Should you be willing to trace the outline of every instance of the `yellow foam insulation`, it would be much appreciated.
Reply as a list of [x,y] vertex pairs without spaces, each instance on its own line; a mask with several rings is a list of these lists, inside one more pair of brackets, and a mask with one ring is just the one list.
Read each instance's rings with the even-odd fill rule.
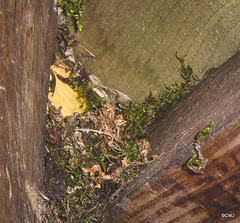
[[[62,108],[62,113],[63,117],[72,115],[75,112],[82,113],[84,109],[84,105],[83,108],[80,108],[81,105],[77,99],[77,93],[68,85],[59,80],[57,76],[56,77],[56,85],[54,93],[50,92],[49,93],[48,97],[52,104],[57,108],[61,106]],[[65,69],[52,65],[51,68],[54,72],[61,76],[65,78],[69,77],[70,72],[66,72]]]

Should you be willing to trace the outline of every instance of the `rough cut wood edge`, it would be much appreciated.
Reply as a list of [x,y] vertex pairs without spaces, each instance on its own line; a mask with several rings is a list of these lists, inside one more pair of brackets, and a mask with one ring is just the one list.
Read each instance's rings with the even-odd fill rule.
[[48,90],[48,81],[50,64],[53,56],[54,45],[56,33],[57,21],[56,9],[54,4],[54,0],[40,0],[25,1],[21,0],[17,1],[2,0],[0,3],[0,64],[0,189],[0,222],[8,223],[23,222],[42,222],[43,203],[37,192],[38,190],[43,192],[44,188],[43,180],[44,168],[44,146],[42,138],[42,132],[43,126],[46,120],[46,105]]
[[[109,206],[104,217],[104,222],[218,222],[222,222],[228,220],[240,220],[240,187],[239,183],[240,171],[240,108],[239,104],[240,98],[240,53],[237,53],[214,73],[203,81],[189,94],[178,103],[173,110],[168,113],[162,118],[158,120],[146,131],[146,136],[151,140],[151,153],[153,154],[165,152],[163,157],[148,166],[138,179],[126,186],[118,198],[115,199]],[[215,121],[215,124],[211,131],[210,135],[206,138],[201,146],[202,155],[209,160],[206,169],[202,175],[197,175],[183,168],[184,164],[193,154],[193,146],[194,138],[198,132],[207,126],[211,121]],[[234,218],[223,218],[221,214],[234,214]]]

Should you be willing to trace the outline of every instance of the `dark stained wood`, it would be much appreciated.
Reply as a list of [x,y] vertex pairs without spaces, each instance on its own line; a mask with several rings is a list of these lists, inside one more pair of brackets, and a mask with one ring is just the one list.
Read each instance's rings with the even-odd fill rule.
[[56,13],[54,9],[54,0],[20,0],[16,1],[0,0],[0,106],[0,209],[0,222],[8,223],[23,222],[42,222],[43,204],[36,191],[43,191],[44,157],[44,145],[42,137],[42,131],[45,121],[46,104],[48,89],[48,84],[49,70],[53,54],[57,23]]
[[[225,222],[227,221],[240,222],[240,217],[240,101],[240,53],[238,53],[204,80],[189,94],[176,105],[173,110],[169,112],[163,117],[155,122],[146,132],[145,136],[151,140],[151,154],[164,154],[161,158],[148,166],[138,179],[129,184],[109,206],[105,214],[104,222],[142,222],[146,223],[159,222]],[[186,161],[193,155],[194,147],[194,137],[212,121],[216,122],[208,136],[204,138],[201,148],[204,158],[208,158],[208,162],[203,174],[196,174],[184,168]],[[233,214],[234,217],[223,218],[221,214]]]

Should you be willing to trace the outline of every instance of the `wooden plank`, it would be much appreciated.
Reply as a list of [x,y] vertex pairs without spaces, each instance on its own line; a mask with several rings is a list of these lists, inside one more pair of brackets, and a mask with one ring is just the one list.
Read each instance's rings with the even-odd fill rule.
[[[238,53],[213,73],[201,82],[195,89],[178,103],[172,111],[168,112],[165,116],[158,120],[147,130],[145,135],[151,142],[151,154],[159,154],[164,152],[164,156],[155,162],[149,165],[143,172],[138,179],[129,184],[109,206],[105,214],[104,222],[211,222],[240,221],[240,186],[239,182],[240,172],[240,108],[239,104],[240,98],[240,53]],[[200,148],[204,157],[209,160],[203,174],[196,174],[185,168],[185,164],[190,157],[192,157],[194,149],[194,137],[212,121],[216,122],[210,133],[204,140]],[[230,214],[226,218],[224,214]]]
[[38,196],[37,191],[43,191],[44,187],[43,180],[44,168],[44,145],[42,137],[42,130],[46,120],[46,105],[48,90],[49,69],[53,54],[57,23],[57,18],[55,6],[53,1],[44,0],[40,1],[36,0],[28,1],[21,0],[17,1],[2,0],[0,3],[0,70],[0,188],[0,222],[8,223],[17,222],[42,222],[43,206],[42,201]]

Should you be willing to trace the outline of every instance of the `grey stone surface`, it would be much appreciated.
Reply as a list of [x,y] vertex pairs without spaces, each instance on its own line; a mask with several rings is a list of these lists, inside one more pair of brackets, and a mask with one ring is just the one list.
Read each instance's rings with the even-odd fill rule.
[[181,81],[178,72],[179,63],[175,57],[176,50],[181,55],[187,54],[186,58],[186,62],[192,66],[196,74],[201,77],[208,69],[213,67],[217,68],[238,51],[240,46],[240,0],[190,0],[146,0],[148,1],[134,0],[129,1],[121,0],[89,0],[85,2],[83,16],[83,30],[76,35],[77,40],[86,48],[96,56],[95,60],[85,56],[87,52],[79,46],[74,49],[75,53],[76,59],[82,63],[87,71],[99,77],[103,84],[114,88],[123,92],[136,100],[142,100],[151,90],[159,94],[164,88],[164,83],[169,84]]

